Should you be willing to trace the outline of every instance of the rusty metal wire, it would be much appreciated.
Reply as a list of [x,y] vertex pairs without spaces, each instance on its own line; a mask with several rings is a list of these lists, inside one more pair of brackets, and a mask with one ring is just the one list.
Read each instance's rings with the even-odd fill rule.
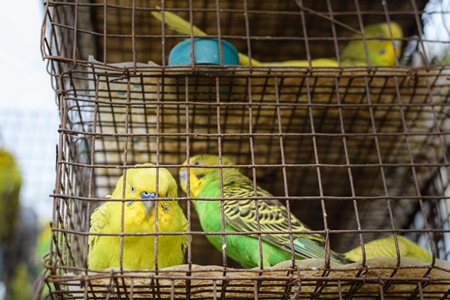
[[[190,36],[176,33],[150,16],[156,5],[189,20],[212,36],[226,39],[247,56],[269,61],[330,57],[338,59],[343,46],[368,23],[396,21],[404,30],[404,43],[415,39],[410,36],[421,32],[424,1],[373,2],[369,1],[340,2],[332,1],[119,1],[52,1],[47,2],[42,37],[42,50],[58,99],[61,120],[58,150],[51,253],[46,259],[47,272],[43,281],[51,288],[45,299],[131,299],[176,298],[215,299],[391,298],[446,299],[450,293],[450,271],[444,261],[449,259],[450,230],[448,204],[450,126],[448,97],[450,92],[448,65],[415,67],[400,65],[399,60],[394,67],[261,68],[244,66],[201,66],[167,67],[167,58],[171,47]],[[341,269],[326,263],[302,262],[294,267],[291,260],[274,270],[247,270],[210,246],[201,228],[190,198],[181,192],[179,200],[189,220],[190,241],[185,265],[166,270],[148,271],[107,270],[93,274],[87,267],[89,219],[92,212],[112,191],[119,177],[132,165],[150,161],[168,169],[175,176],[185,159],[201,153],[219,154],[229,158],[258,185],[273,193],[292,213],[318,233],[326,235],[330,249],[343,252],[367,242],[393,233],[403,235],[432,251],[432,264],[415,266],[392,259],[384,265],[358,264]],[[146,64],[151,60],[159,65]]]
[[[241,1],[172,1],[165,3],[142,1],[116,1],[81,1],[71,2],[48,1],[47,17],[44,27],[42,50],[44,57],[64,63],[85,64],[89,55],[94,55],[98,60],[109,63],[129,61],[137,63],[151,61],[165,65],[169,52],[177,43],[190,36],[177,33],[152,18],[150,13],[157,10],[156,5],[176,14],[187,20],[195,20],[194,25],[206,31],[209,35],[227,39],[242,52],[252,57],[262,58],[266,61],[277,61],[326,57],[336,57],[336,51],[342,49],[354,33],[360,33],[364,25],[393,20],[399,23],[405,32],[405,42],[412,35],[420,32],[420,24],[416,20],[421,17],[423,7],[426,1],[404,1],[393,3],[355,1],[343,4],[326,1],[285,1],[281,3],[270,1],[262,3],[253,0]],[[303,28],[302,24],[314,24]]]

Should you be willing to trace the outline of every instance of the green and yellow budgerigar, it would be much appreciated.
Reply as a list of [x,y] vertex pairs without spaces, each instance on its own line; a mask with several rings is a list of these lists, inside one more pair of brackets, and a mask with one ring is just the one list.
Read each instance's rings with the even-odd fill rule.
[[19,197],[22,179],[20,170],[12,154],[3,149],[0,149],[0,216],[1,220],[0,225],[0,246],[8,241],[10,238],[18,218],[19,204]]
[[[380,23],[369,25],[364,28],[365,43],[361,34],[357,34],[353,35],[354,40],[350,41],[342,51],[340,58],[342,66],[367,66],[366,49],[367,48],[369,61],[372,66],[393,66],[396,62],[396,57],[400,58],[402,42],[400,40],[403,36],[403,32],[400,26],[396,22]],[[250,60],[248,56],[239,52],[239,63],[242,65],[249,65],[267,67],[309,67],[310,65],[314,67],[335,67],[340,66],[335,58],[324,58],[312,59],[310,63],[308,60],[293,60],[277,62],[262,62],[253,58]],[[191,30],[191,24],[177,15],[167,11],[164,11],[164,23],[172,29],[181,34],[190,35],[192,30],[193,37],[208,36],[205,32],[193,25]],[[162,13],[158,12],[152,12],[152,15],[162,23],[163,19]],[[156,8],[161,9],[158,5]]]
[[[365,254],[367,259],[379,257],[384,257],[397,258],[398,254],[396,248],[394,237],[392,234],[390,237],[378,239],[371,241],[364,245]],[[424,262],[431,262],[432,258],[431,254],[425,249],[421,247],[417,244],[402,236],[398,235],[397,234],[398,248],[401,257],[407,257],[414,258],[420,260]],[[362,254],[362,250],[360,246],[359,246],[343,254],[349,260],[357,262],[361,262],[363,259]]]
[[[268,192],[257,186],[255,195],[253,181],[241,173],[237,168],[223,167],[220,172],[219,165],[219,157],[215,155],[198,155],[183,164],[191,166],[181,168],[179,174],[181,188],[186,192],[189,178],[189,196],[195,198],[221,198],[221,177],[223,181],[223,196],[227,200],[222,202],[225,221],[225,232],[254,232],[258,231],[267,232],[261,234],[262,246],[262,264],[260,259],[259,240],[257,235],[226,235],[226,244],[222,245],[222,235],[207,235],[208,240],[219,250],[226,249],[226,255],[242,264],[246,268],[261,266],[268,267],[292,258],[291,241],[289,234],[289,216],[285,206]],[[307,226],[291,214],[290,219],[292,234],[293,249],[296,259],[314,258],[319,259],[325,259],[329,254],[331,262],[340,263],[347,263],[346,259],[339,254],[332,251],[326,252],[325,239],[321,234],[312,234]],[[221,201],[193,200],[202,227],[205,232],[222,232],[221,213]],[[222,157],[221,166],[232,166],[233,164],[229,159]],[[255,201],[245,197],[268,197]],[[256,205],[258,206],[259,224],[256,212]],[[244,200],[238,200],[233,198],[244,198]]]
[[[155,235],[145,235],[151,233],[187,232],[187,220],[177,201],[163,198],[176,198],[178,194],[176,181],[167,169],[157,168],[151,163],[136,165],[141,168],[131,168],[126,171],[125,189],[123,193],[123,175],[118,181],[110,199],[126,199],[126,201],[108,201],[96,208],[91,217],[91,224],[89,241],[90,249],[88,260],[88,268],[99,270],[114,267],[122,267],[128,269],[155,269]],[[187,236],[183,234],[166,235],[157,236],[157,258],[158,268],[162,268],[182,264],[188,240]],[[119,235],[97,235],[101,234],[119,234],[123,232],[123,245]],[[123,249],[121,262],[121,245]]]

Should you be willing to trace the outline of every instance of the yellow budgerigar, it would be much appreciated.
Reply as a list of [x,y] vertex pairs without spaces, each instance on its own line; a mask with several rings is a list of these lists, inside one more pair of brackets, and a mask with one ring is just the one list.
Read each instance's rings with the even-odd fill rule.
[[[341,52],[341,66],[367,66],[366,49],[367,47],[368,60],[372,66],[393,66],[396,62],[396,57],[400,58],[403,32],[400,26],[394,22],[388,23],[381,23],[369,25],[364,28],[364,41],[361,34],[357,34],[353,35],[354,40],[351,40]],[[310,65],[314,67],[335,67],[340,66],[335,58],[324,58],[312,59],[310,63],[308,60],[293,60],[277,62],[262,62],[253,58],[251,59],[246,55],[242,53],[238,53],[240,65],[247,65],[267,67],[309,67]],[[192,30],[193,36],[208,36],[205,32],[191,24],[177,15],[167,11],[164,11],[164,23],[172,29],[181,34],[190,35]],[[152,12],[153,17],[163,22],[163,14],[159,12]],[[156,8],[161,9],[158,5]]]
[[[136,165],[136,168],[131,168],[126,171],[125,186],[121,176],[110,199],[127,199],[123,201],[107,201],[96,209],[91,216],[91,224],[89,241],[90,249],[88,260],[88,268],[99,270],[114,267],[122,267],[128,269],[155,269],[155,237],[157,232],[166,234],[157,236],[157,267],[162,268],[177,265],[184,263],[184,257],[188,239],[186,235],[180,233],[187,231],[187,220],[177,201],[172,199],[177,197],[177,185],[175,180],[168,170],[163,168],[157,168],[151,163]],[[171,231],[178,234],[168,235]],[[123,238],[118,234],[122,233]]]
[[396,58],[399,59],[401,54],[402,44],[401,38],[403,37],[403,32],[400,26],[394,22],[388,23],[381,23],[369,25],[364,28],[364,42],[362,35],[358,34],[352,36],[356,39],[349,42],[343,50],[341,54],[341,60],[343,65],[347,65],[362,66],[367,65],[366,47],[370,64],[374,66],[393,66],[396,62]]
[[[394,237],[393,235],[386,238],[382,238],[371,241],[364,245],[366,259],[369,259],[379,257],[384,257],[397,258],[398,254],[396,249]],[[424,262],[431,262],[432,258],[431,254],[425,249],[421,247],[417,244],[402,236],[397,235],[398,247],[399,253],[401,257],[407,257],[414,258],[420,260]],[[359,246],[343,254],[348,259],[356,262],[360,262],[363,260],[362,255],[362,251],[360,246]]]
[[19,209],[19,195],[21,186],[22,178],[18,165],[12,154],[3,149],[0,149],[0,216],[2,221],[0,223],[0,248],[4,245],[6,245],[11,237],[17,221]]

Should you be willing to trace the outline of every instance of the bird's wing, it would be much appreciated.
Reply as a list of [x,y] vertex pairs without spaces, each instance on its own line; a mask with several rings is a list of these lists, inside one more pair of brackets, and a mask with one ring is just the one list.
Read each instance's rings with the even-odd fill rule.
[[[287,209],[279,200],[271,198],[257,201],[253,200],[233,200],[232,198],[242,198],[254,196],[253,183],[250,179],[244,178],[248,180],[236,180],[224,187],[224,194],[228,199],[224,203],[224,212],[227,223],[240,232],[255,232],[259,231],[268,232],[275,231],[285,234],[262,234],[262,239],[272,244],[285,248],[290,249],[290,239],[288,234],[289,230],[298,232],[294,234],[294,239],[301,235],[299,231],[307,232],[311,230],[306,226],[292,214],[290,215],[291,223],[290,227]],[[324,237],[319,234],[305,234],[304,237],[317,241],[324,242]],[[257,196],[268,197],[273,197],[270,193],[258,187],[257,190]],[[259,219],[259,229],[258,231],[257,210]],[[256,202],[258,207],[256,209]]]
[[[110,204],[111,203],[107,202],[100,206],[95,209],[91,216],[91,222],[90,233],[100,233],[104,231],[105,227],[107,227],[110,221],[109,222],[110,216]],[[100,236],[98,235],[90,235],[89,238],[89,242],[90,248],[93,248],[98,240]]]
[[[278,232],[278,234],[261,234],[261,239],[291,253],[293,249],[297,256],[304,258],[322,259],[326,258],[328,253],[332,262],[337,263],[349,263],[343,256],[336,252],[332,251],[326,252],[325,241],[324,235],[308,233],[311,230],[292,214],[290,215],[291,221],[291,226],[289,226],[287,209],[281,202],[275,199],[258,200],[259,230],[263,232]],[[254,232],[258,231],[258,223],[256,215],[256,205],[255,200],[239,200],[227,199],[224,203],[224,213],[227,223],[235,229],[241,232]],[[289,231],[296,232],[292,234],[292,245]],[[267,195],[258,193],[258,196],[267,196]],[[249,196],[252,196],[253,190]]]

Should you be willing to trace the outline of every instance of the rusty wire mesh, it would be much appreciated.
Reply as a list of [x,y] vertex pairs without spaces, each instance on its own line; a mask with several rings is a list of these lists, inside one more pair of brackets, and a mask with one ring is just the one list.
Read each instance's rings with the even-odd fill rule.
[[158,5],[187,19],[213,36],[226,39],[247,55],[268,61],[330,57],[338,58],[340,50],[363,25],[394,20],[403,28],[406,43],[411,35],[419,33],[425,1],[358,1],[350,2],[326,1],[47,1],[41,48],[58,97],[61,120],[53,219],[53,243],[48,257],[45,283],[51,287],[46,299],[121,298],[275,299],[324,298],[394,298],[445,299],[449,296],[450,271],[444,262],[434,260],[430,265],[399,264],[396,259],[369,266],[360,264],[340,270],[321,263],[306,261],[294,268],[289,262],[274,270],[246,270],[232,260],[224,261],[221,253],[213,248],[205,238],[190,200],[180,191],[180,203],[189,219],[192,239],[187,252],[187,265],[150,272],[110,270],[93,275],[87,267],[89,220],[92,210],[111,193],[124,168],[149,161],[169,169],[175,176],[186,157],[202,153],[220,154],[230,158],[259,185],[290,205],[291,212],[314,230],[329,235],[332,250],[346,251],[365,242],[394,233],[402,234],[431,250],[434,259],[449,259],[449,236],[448,199],[449,95],[448,66],[427,66],[414,68],[396,63],[396,67],[320,68],[253,68],[241,66],[204,66],[169,67],[166,62],[171,48],[188,36],[172,31],[149,15]]

